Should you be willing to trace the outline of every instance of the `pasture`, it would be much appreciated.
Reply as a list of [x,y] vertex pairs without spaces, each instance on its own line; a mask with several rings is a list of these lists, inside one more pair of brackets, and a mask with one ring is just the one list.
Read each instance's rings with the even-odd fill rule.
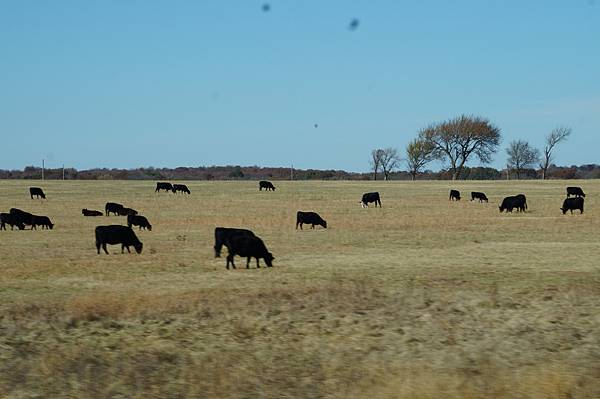
[[[600,201],[600,181],[393,182],[275,182],[276,192],[258,191],[258,182],[187,182],[191,196],[154,192],[155,181],[0,181],[0,212],[15,207],[51,218],[56,225],[52,231],[0,231],[0,396],[11,398],[185,398],[600,398]],[[100,224],[126,224],[126,217],[82,217],[81,208],[102,210],[108,200],[139,210],[153,225],[152,232],[134,230],[145,246],[142,254],[121,254],[118,246],[109,247],[110,255],[96,254],[93,229]],[[245,270],[245,260],[236,258],[237,270],[225,270],[225,257],[214,259],[213,248],[215,226],[252,228],[275,256],[274,267]],[[567,185],[581,185],[587,193],[585,214],[563,215],[560,210]],[[499,214],[497,205],[505,195],[527,194],[529,210],[526,214]],[[294,230],[297,210],[319,212],[330,228]],[[380,191],[383,208],[362,209],[359,202],[363,192]],[[47,200],[30,200],[28,186],[43,187]],[[488,204],[469,201],[471,191],[484,191],[490,200]],[[449,188],[461,189],[461,202],[448,202]]]

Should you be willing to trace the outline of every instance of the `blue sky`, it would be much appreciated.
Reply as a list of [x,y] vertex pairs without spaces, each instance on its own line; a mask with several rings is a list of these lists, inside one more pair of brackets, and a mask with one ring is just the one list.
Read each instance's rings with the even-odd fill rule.
[[[467,1],[333,0],[270,1],[271,11],[262,12],[263,1],[243,0],[159,1],[0,1],[0,136],[2,140],[1,168],[20,168],[46,160],[47,166],[95,167],[190,166],[229,164],[341,169],[367,171],[370,149],[391,146],[401,149],[425,125],[464,113],[486,116],[502,129],[503,142],[493,166],[505,164],[504,148],[512,139],[523,138],[541,147],[544,135],[559,124],[573,127],[573,137],[557,149],[557,164],[600,163],[600,0]],[[347,26],[356,17],[361,25],[353,32]]]

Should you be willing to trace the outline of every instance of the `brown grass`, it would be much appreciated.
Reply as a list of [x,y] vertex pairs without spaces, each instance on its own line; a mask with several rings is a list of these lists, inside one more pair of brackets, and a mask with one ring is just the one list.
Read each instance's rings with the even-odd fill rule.
[[[154,195],[152,182],[34,182],[46,189],[48,201],[31,201],[27,195],[28,181],[2,181],[0,211],[16,206],[38,214],[48,214],[57,226],[51,231],[0,231],[0,397],[146,398],[150,397],[265,398],[298,397],[351,398],[600,398],[600,275],[597,239],[600,225],[594,203],[600,192],[600,182],[578,182],[588,193],[585,215],[561,215],[559,209],[567,182],[416,182],[280,182],[275,193],[259,193],[254,182],[190,182],[193,196]],[[120,255],[120,248],[112,247],[110,256],[95,254],[93,230],[97,224],[123,223],[124,217],[83,218],[81,208],[100,209],[110,199],[140,210],[153,224],[154,230],[137,234],[144,243],[143,254]],[[212,258],[213,230],[216,225],[249,227],[262,237],[276,258],[275,267],[246,270],[240,258],[238,270],[225,271],[225,260]],[[529,196],[530,213],[500,216],[496,204],[503,196],[522,192]],[[329,229],[294,231],[296,210],[316,210],[328,221]],[[491,204],[447,202],[449,187],[487,192]],[[362,192],[377,190],[382,193],[383,209],[361,209],[357,203]]]

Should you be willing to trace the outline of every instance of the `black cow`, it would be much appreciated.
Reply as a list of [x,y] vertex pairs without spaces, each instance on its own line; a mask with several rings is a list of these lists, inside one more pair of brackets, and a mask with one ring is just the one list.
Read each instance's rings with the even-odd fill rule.
[[13,221],[17,224],[29,225],[33,230],[33,217],[35,216],[28,212],[23,211],[17,208],[11,208],[10,211],[9,211],[13,218]]
[[488,202],[488,198],[487,197],[484,193],[480,192],[471,192],[471,201],[478,200],[479,200],[480,204],[482,202]]
[[184,193],[191,194],[191,193],[188,187],[184,184],[173,184],[173,190],[172,188],[173,193],[181,192]]
[[101,216],[104,214],[100,211],[92,210],[85,209],[82,209],[82,214],[85,216]]
[[568,198],[572,195],[576,197],[584,197],[586,196],[583,191],[580,187],[567,187],[567,198]]
[[270,190],[275,191],[275,188],[273,184],[269,181],[259,181],[259,191],[262,191],[263,187],[264,188],[268,191]]
[[0,230],[4,229],[5,231],[6,229],[6,224],[10,225],[11,226],[11,230],[13,230],[15,226],[17,226],[19,230],[24,230],[25,226],[23,222],[13,215],[9,213],[0,213]]
[[123,207],[119,209],[118,208],[117,214],[120,216],[122,216],[137,215],[138,213],[139,212],[131,208]]
[[32,229],[37,229],[37,226],[41,226],[43,230],[44,228],[52,230],[54,225],[47,216],[41,216],[33,215],[32,218]]
[[147,218],[143,216],[139,215],[133,215],[131,214],[127,216],[127,223],[129,227],[136,226],[138,226],[140,230],[141,229],[143,228],[148,230],[151,231],[152,227]]
[[119,215],[119,211],[125,207],[122,205],[117,203],[107,202],[105,206],[105,212],[106,216],[109,216],[111,212],[116,215]]
[[570,211],[572,215],[573,214],[573,210],[580,210],[581,215],[584,211],[584,198],[582,197],[577,197],[573,198],[568,198],[564,200],[563,205],[561,209],[563,213],[563,216],[568,211]]
[[504,199],[499,207],[500,213],[504,211],[512,213],[513,209],[517,209],[517,211],[524,212],[527,208],[527,204],[525,195],[521,194],[515,196],[506,197]]
[[215,257],[220,257],[221,250],[224,244],[228,249],[231,253],[231,249],[228,245],[228,239],[234,235],[238,235],[255,236],[253,232],[249,230],[245,229],[231,228],[219,227],[215,227],[215,243],[214,247],[215,253]]
[[302,224],[311,224],[311,228],[314,229],[315,225],[319,225],[327,229],[327,222],[323,219],[317,213],[313,212],[309,212],[297,211],[296,230],[299,225],[302,231]]
[[454,201],[460,201],[461,198],[460,193],[458,190],[451,189],[450,192],[449,196],[449,200]]
[[29,188],[30,194],[32,200],[35,195],[38,199],[41,197],[43,199],[47,198],[46,197],[42,189],[38,187],[31,187]]
[[236,255],[247,258],[247,263],[246,268],[248,269],[252,257],[256,258],[257,268],[260,268],[259,259],[263,258],[268,267],[272,267],[272,260],[274,259],[273,255],[269,252],[261,239],[255,236],[239,235],[234,235],[228,238],[228,242],[227,245],[230,250],[227,259],[226,268],[229,269],[229,263],[235,270],[234,257]]
[[138,254],[142,252],[143,246],[131,228],[127,226],[117,225],[109,225],[107,226],[100,226],[96,227],[95,232],[97,253],[100,254],[100,248],[102,248],[107,255],[108,253],[106,246],[108,244],[112,245],[121,244],[122,254],[126,248],[130,254],[129,246],[133,246],[135,250]]
[[171,183],[165,182],[157,182],[155,192],[160,192],[160,190],[164,190],[168,192],[169,191],[173,191],[173,186]]
[[380,208],[381,206],[380,196],[378,192],[370,192],[372,193],[367,193],[363,194],[362,198],[360,203],[363,208],[368,207],[369,202],[370,203],[375,203],[375,208],[378,204]]

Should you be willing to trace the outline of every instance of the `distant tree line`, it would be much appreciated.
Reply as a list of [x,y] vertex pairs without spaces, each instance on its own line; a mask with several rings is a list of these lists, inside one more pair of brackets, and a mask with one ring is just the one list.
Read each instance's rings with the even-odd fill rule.
[[[65,180],[71,180],[234,180],[291,180],[292,174],[290,168],[265,167],[251,166],[247,167],[237,166],[210,166],[208,167],[149,168],[123,169],[92,169],[79,171],[73,168],[65,169]],[[373,173],[356,173],[339,170],[293,169],[293,176],[293,180],[373,180]],[[600,165],[593,164],[578,166],[559,166],[549,164],[546,174],[547,179],[595,179],[600,178]],[[387,180],[452,180],[454,174],[449,168],[440,171],[420,170],[417,175],[410,171],[388,171]],[[507,169],[499,170],[489,167],[463,167],[459,180],[490,180],[507,179]],[[29,166],[22,170],[0,170],[0,179],[41,179],[42,169],[38,167]],[[542,170],[533,168],[525,168],[520,171],[520,179],[542,179]],[[44,175],[45,179],[54,180],[62,180],[62,168],[58,169],[45,169]],[[510,178],[514,178],[514,171],[510,170]]]
[[[552,169],[559,169],[552,163],[557,145],[567,140],[573,131],[567,127],[557,127],[545,137],[545,145],[542,152],[524,140],[513,140],[506,149],[507,160],[505,172],[489,168],[470,168],[466,166],[469,161],[476,159],[483,165],[491,163],[500,146],[501,130],[487,119],[478,116],[462,115],[456,118],[432,124],[420,130],[415,138],[406,145],[404,158],[392,147],[372,150],[369,164],[375,181],[382,172],[385,181],[402,172],[395,173],[402,163],[406,164],[407,173],[413,181],[419,178],[432,178],[432,172],[423,171],[427,165],[436,160],[448,166],[438,173],[438,178],[444,178],[449,175],[451,180],[487,178],[497,179],[502,177],[503,172],[506,179],[515,178],[553,178]],[[578,175],[572,171],[559,174],[564,177],[568,175]],[[536,165],[539,169],[535,170]]]

